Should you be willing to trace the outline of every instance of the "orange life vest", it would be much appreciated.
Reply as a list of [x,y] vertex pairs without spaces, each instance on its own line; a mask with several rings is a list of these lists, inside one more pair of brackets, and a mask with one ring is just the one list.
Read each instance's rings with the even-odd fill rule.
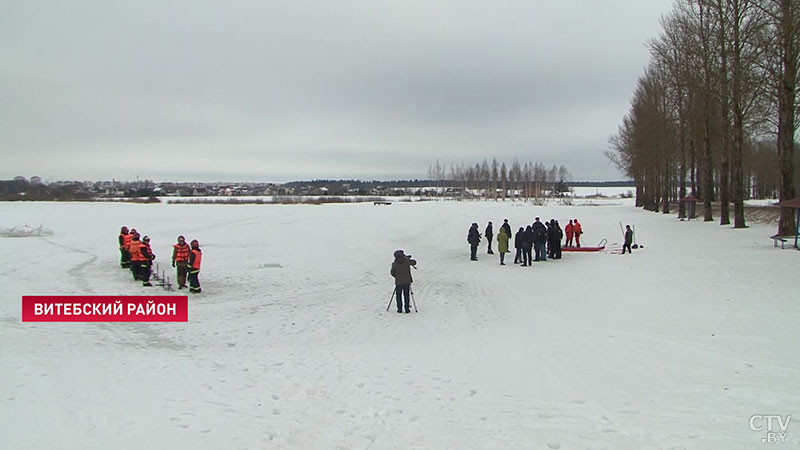
[[129,249],[131,256],[131,261],[145,261],[144,256],[141,251],[141,248],[146,246],[140,241],[131,241]]
[[201,250],[199,249],[192,249],[191,252],[194,256],[194,260],[191,265],[192,269],[199,270],[201,266],[202,254]]
[[191,250],[189,245],[185,244],[181,245],[176,243],[173,246],[175,250],[174,257],[175,262],[188,262]]
[[122,240],[122,245],[123,249],[128,250],[129,250],[131,241],[132,239],[132,235],[130,234],[121,234]]

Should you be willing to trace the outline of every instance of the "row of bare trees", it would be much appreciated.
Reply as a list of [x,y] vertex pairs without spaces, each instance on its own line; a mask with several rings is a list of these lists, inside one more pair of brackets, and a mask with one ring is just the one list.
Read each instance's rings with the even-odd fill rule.
[[491,163],[484,159],[481,163],[471,165],[462,163],[457,165],[451,162],[448,169],[437,160],[429,166],[428,176],[443,193],[448,188],[457,188],[463,196],[470,192],[482,192],[485,198],[493,200],[520,197],[526,199],[543,197],[547,193],[555,194],[567,190],[566,183],[571,180],[571,174],[564,165],[558,166],[553,165],[549,170],[542,162],[535,163],[531,162],[521,163],[515,158],[509,166],[493,157]]
[[[767,196],[777,193],[781,201],[794,198],[798,164],[795,148],[795,134],[798,122],[798,66],[800,62],[800,0],[677,0],[672,12],[662,18],[662,33],[650,42],[651,59],[633,94],[631,106],[616,135],[611,137],[607,157],[636,182],[637,206],[668,213],[671,203],[692,193],[704,203],[704,220],[713,221],[711,201],[720,200],[720,225],[729,225],[732,204],[734,227],[745,227],[744,200],[752,195]],[[780,234],[794,233],[794,218],[791,210],[783,209],[779,225]],[[686,205],[680,202],[678,215],[686,217]]]

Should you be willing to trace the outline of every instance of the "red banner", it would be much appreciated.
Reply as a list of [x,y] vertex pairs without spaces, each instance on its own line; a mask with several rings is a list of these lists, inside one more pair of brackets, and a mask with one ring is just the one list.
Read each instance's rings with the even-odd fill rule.
[[188,296],[22,296],[22,322],[188,322]]

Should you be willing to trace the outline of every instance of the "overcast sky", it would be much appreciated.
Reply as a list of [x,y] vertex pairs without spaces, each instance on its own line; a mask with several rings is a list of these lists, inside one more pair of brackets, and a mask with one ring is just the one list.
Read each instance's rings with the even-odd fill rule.
[[659,17],[671,10],[672,0],[583,0],[559,1],[353,0],[346,2],[311,0],[192,1],[144,0],[121,2],[106,0],[0,0],[0,179],[38,175],[47,180],[71,179],[284,181],[315,178],[387,179],[424,178],[432,162],[472,164],[495,157],[508,163],[515,159],[567,166],[576,180],[611,180],[623,178],[602,154],[628,108],[631,94],[648,61],[646,42],[660,33]]

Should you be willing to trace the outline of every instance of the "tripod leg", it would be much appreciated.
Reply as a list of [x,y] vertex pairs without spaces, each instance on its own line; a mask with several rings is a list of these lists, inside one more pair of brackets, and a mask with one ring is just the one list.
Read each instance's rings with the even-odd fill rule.
[[391,307],[392,302],[396,293],[396,289],[393,289],[392,296],[391,296],[389,304],[387,306],[386,311],[388,312],[390,307]]
[[414,296],[413,290],[410,289],[410,291],[412,303],[414,307],[415,313],[419,313],[418,312]]

